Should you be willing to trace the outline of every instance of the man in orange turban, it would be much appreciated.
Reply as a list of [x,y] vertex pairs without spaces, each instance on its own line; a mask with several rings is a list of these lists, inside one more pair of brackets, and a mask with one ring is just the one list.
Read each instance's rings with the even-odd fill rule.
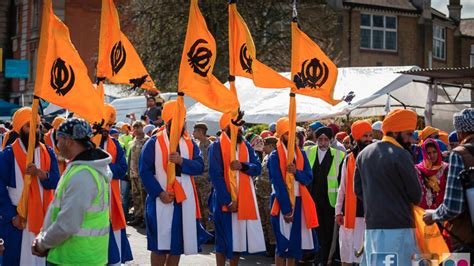
[[356,158],[356,169],[354,173],[354,190],[357,197],[363,201],[366,225],[364,253],[366,261],[371,261],[371,264],[382,265],[384,258],[371,260],[371,254],[388,251],[398,254],[398,265],[410,265],[413,253],[419,253],[416,243],[414,226],[413,205],[417,205],[421,199],[421,189],[412,157],[409,151],[411,147],[411,138],[417,123],[417,115],[414,111],[398,109],[389,113],[383,122],[382,129],[384,136],[381,141],[368,145]]
[[[242,135],[240,129],[237,138],[236,152],[231,150],[231,131],[230,127],[231,119],[231,114],[223,114],[220,120],[220,125],[222,132],[218,140],[214,142],[210,145],[208,150],[209,170],[209,177],[213,185],[214,190],[213,193],[214,199],[211,204],[214,211],[215,236],[216,240],[215,245],[217,265],[224,265],[226,260],[231,260],[231,265],[237,265],[239,260],[239,252],[251,253],[264,252],[266,249],[264,235],[255,194],[255,190],[252,177],[261,175],[261,164],[255,151]],[[236,153],[235,160],[231,161],[231,152]],[[247,232],[253,232],[250,236]],[[234,174],[230,174],[232,170]]]
[[357,198],[354,192],[354,177],[357,157],[363,149],[372,143],[372,126],[367,120],[361,120],[353,123],[351,129],[351,133],[356,145],[346,157],[344,160],[341,172],[341,183],[338,190],[336,208],[336,222],[340,225],[339,234],[339,241],[341,261],[343,264],[360,264],[363,257],[357,257],[354,252],[359,250],[363,244],[365,228],[363,203],[362,200]]
[[[314,253],[318,248],[318,238],[315,231],[318,221],[314,202],[306,186],[310,184],[313,178],[310,164],[304,152],[295,145],[295,158],[294,163],[288,164],[287,159],[288,139],[288,135],[290,128],[289,119],[286,117],[279,119],[276,124],[276,135],[278,139],[276,151],[272,152],[269,157],[267,166],[270,180],[274,189],[270,197],[271,206],[272,210],[270,219],[276,240],[276,255],[275,259],[277,265],[293,265],[305,256]],[[292,179],[287,178],[287,172],[292,173],[294,178]]]
[[[27,166],[27,153],[30,130],[30,121],[32,117],[32,111],[30,107],[23,107],[15,112],[13,116],[13,129],[20,135],[13,143],[5,148],[0,154],[0,217],[1,222],[0,237],[5,241],[4,265],[33,265],[46,264],[45,259],[32,255],[31,244],[40,231],[48,208],[53,199],[54,192],[60,177],[57,160],[53,150],[39,141],[39,130],[37,129],[33,162]],[[31,179],[28,195],[27,208],[27,217],[21,217],[16,213],[24,187],[24,181],[25,175],[30,175]]]
[[[148,247],[151,252],[151,265],[178,265],[181,254],[189,255],[198,253],[201,247],[210,237],[201,224],[201,213],[195,180],[195,178],[201,178],[204,170],[204,162],[198,146],[185,130],[184,121],[175,121],[174,115],[178,110],[178,103],[175,99],[163,104],[162,117],[165,124],[160,130],[145,143],[139,163],[139,174],[148,196],[145,205]],[[170,151],[170,134],[173,123],[179,123],[181,128],[177,149],[173,152]],[[175,175],[168,174],[168,162],[174,163]]]

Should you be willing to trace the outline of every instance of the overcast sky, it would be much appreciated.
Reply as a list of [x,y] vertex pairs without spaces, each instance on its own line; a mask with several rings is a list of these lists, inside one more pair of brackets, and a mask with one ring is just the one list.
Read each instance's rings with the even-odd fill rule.
[[[474,0],[461,0],[462,9],[462,13],[461,17],[464,18],[474,18]],[[449,2],[449,0],[431,0],[432,4],[432,7],[442,12],[447,15],[448,15],[448,11],[447,6]]]

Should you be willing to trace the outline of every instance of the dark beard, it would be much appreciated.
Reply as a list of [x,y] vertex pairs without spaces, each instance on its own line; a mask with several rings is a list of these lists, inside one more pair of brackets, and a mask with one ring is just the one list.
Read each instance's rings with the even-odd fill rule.
[[[240,130],[239,131],[237,135],[237,143],[239,144],[243,141],[243,137]],[[225,131],[226,134],[230,139],[231,137],[230,127],[228,127]]]
[[[22,131],[20,131],[19,137],[25,148],[28,149],[29,139],[29,133],[25,133]],[[38,132],[36,132],[35,143],[35,147],[37,147],[39,143],[39,137],[40,137]]]
[[410,142],[404,142],[402,137],[400,133],[396,138],[396,140],[403,148],[411,153],[412,153],[411,144]]

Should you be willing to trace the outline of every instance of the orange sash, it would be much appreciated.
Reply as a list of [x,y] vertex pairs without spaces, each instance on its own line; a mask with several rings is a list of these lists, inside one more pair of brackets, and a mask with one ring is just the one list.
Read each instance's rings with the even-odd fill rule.
[[[316,206],[309,192],[306,187],[300,183],[299,186],[300,194],[302,205],[302,211],[304,212],[307,228],[315,228],[319,226],[318,218],[316,210]],[[280,165],[280,170],[283,178],[285,179],[286,175],[286,171],[287,163],[286,164],[287,156],[284,147],[280,140],[279,140],[277,144],[277,149]],[[304,158],[300,149],[298,147],[295,152],[296,158],[296,169],[301,172],[304,168]],[[271,216],[278,216],[280,212],[279,204],[277,198],[275,198],[271,211]],[[284,180],[288,190],[288,180]]]
[[[43,224],[44,217],[51,202],[52,202],[54,194],[54,190],[47,189],[43,189],[43,202],[41,202],[41,197],[40,186],[38,182],[38,178],[34,176],[31,176],[31,181],[28,199],[28,211],[27,209],[28,230],[38,235]],[[27,155],[21,146],[18,138],[12,145],[13,153],[22,175],[24,179],[26,167]],[[43,143],[39,143],[40,153],[40,165],[42,170],[49,172],[50,168],[51,159],[46,147]]]
[[357,199],[354,190],[354,178],[356,162],[353,152],[347,157],[347,173],[345,185],[346,185],[345,190],[345,195],[344,218],[344,227],[351,229],[355,228],[355,223],[357,204]]
[[[124,229],[126,227],[126,223],[123,209],[121,196],[120,189],[120,180],[116,179],[112,179],[111,184],[111,198],[110,211],[110,215],[113,231]],[[112,163],[116,163],[117,148],[113,139],[109,136],[107,140],[107,152],[111,155],[112,159]]]
[[[250,177],[242,171],[238,174],[240,175],[237,196],[238,210],[237,212],[238,220],[257,220],[257,214],[254,199],[250,182]],[[236,152],[229,149],[231,144],[229,138],[224,131],[220,137],[221,153],[223,162],[224,176],[225,181],[227,189],[230,193],[230,188],[229,171],[227,171],[230,167],[230,152]],[[249,162],[249,155],[248,151],[247,146],[243,140],[238,146],[239,152],[239,162]],[[222,210],[228,212],[227,206],[223,206]]]
[[62,175],[66,167],[66,163],[65,161],[60,159],[59,152],[59,151],[56,145],[54,145],[54,141],[53,136],[54,129],[51,129],[45,134],[44,139],[45,144],[51,147],[54,151],[57,156],[58,162],[58,166],[60,175]]
[[[162,166],[165,173],[167,168],[168,162],[168,148],[165,141],[164,136],[164,130],[160,130],[157,134],[157,140],[160,146],[162,154]],[[174,184],[167,184],[167,192],[175,192],[175,199],[177,203],[180,203],[186,199],[186,195],[180,183],[175,180]],[[201,218],[200,206],[199,205],[197,191],[193,175],[190,177],[194,192],[194,196],[196,207],[196,218],[199,219]],[[194,146],[191,139],[186,132],[183,136],[186,143],[189,153],[190,158],[192,159]]]

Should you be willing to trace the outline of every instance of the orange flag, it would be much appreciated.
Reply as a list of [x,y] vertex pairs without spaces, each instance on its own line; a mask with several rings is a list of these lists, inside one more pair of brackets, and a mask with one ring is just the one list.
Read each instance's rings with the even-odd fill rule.
[[185,41],[180,65],[178,90],[184,93],[212,109],[225,113],[235,111],[239,108],[237,96],[224,86],[212,73],[217,54],[215,41],[212,35],[208,30],[206,23],[199,9],[197,0],[191,0],[188,23]]
[[97,77],[102,77],[107,78],[110,82],[118,84],[130,84],[144,89],[157,91],[154,83],[133,46],[125,35],[121,31],[118,13],[114,4],[113,0],[102,0],[101,21],[100,29],[99,50],[97,69]]
[[284,88],[293,87],[294,85],[292,81],[282,76],[277,72],[271,68],[257,60],[255,46],[251,35],[245,22],[239,13],[235,2],[229,4],[228,10],[229,14],[229,46],[230,68],[230,74],[234,76],[241,76],[253,79],[255,85],[264,88]]
[[295,93],[323,99],[325,101],[333,105],[337,104],[339,101],[333,99],[333,94],[338,72],[337,67],[315,42],[314,42],[303,32],[298,27],[297,22],[293,21],[291,24],[292,32],[292,52],[291,75],[296,87],[293,91]]
[[92,123],[101,121],[103,113],[103,103],[87,74],[87,69],[74,46],[71,42],[68,28],[59,18],[54,15],[51,0],[45,0],[43,7],[43,13],[40,40],[38,54],[36,79],[34,91],[34,95],[39,97],[49,102],[65,108]]

